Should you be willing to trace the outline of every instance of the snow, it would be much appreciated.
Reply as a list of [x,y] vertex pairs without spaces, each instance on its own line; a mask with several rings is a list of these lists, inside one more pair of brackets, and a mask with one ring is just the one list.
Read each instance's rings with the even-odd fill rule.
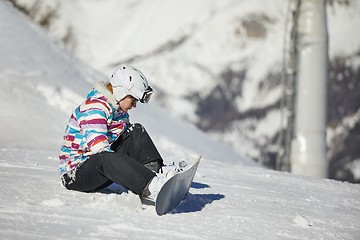
[[119,186],[112,186],[110,192],[82,193],[69,191],[61,186],[56,172],[57,160],[53,151],[8,149],[2,149],[0,165],[1,171],[1,182],[12,184],[0,188],[2,199],[0,229],[0,234],[3,239],[149,239],[298,239],[358,239],[360,235],[358,222],[360,213],[359,188],[355,185],[327,180],[317,180],[251,167],[244,167],[205,159],[201,164],[191,189],[191,193],[177,209],[162,217],[157,216],[153,206],[142,205],[138,197],[134,194],[125,192]]
[[332,57],[339,55],[351,55],[354,51],[358,51],[360,47],[360,34],[358,31],[354,31],[354,26],[358,25],[360,21],[359,19],[360,15],[360,1],[351,1],[350,7],[346,7],[346,5],[336,4],[336,8],[329,6],[327,10],[328,14],[328,19],[329,51],[329,56]]
[[[315,179],[267,170],[232,152],[229,148],[212,140],[194,127],[173,116],[153,102],[130,111],[132,122],[139,121],[145,125],[166,162],[192,158],[198,154],[204,155],[188,196],[179,207],[162,217],[157,216],[153,206],[142,205],[138,197],[115,184],[103,191],[92,193],[83,193],[66,190],[61,184],[58,172],[58,151],[69,112],[82,100],[94,81],[105,77],[78,60],[68,55],[64,49],[47,38],[45,34],[5,1],[0,1],[0,78],[1,112],[0,129],[2,134],[0,141],[0,193],[1,197],[0,216],[0,239],[7,239],[283,239],[360,239],[360,186],[331,180]],[[246,146],[246,141],[238,143]]]

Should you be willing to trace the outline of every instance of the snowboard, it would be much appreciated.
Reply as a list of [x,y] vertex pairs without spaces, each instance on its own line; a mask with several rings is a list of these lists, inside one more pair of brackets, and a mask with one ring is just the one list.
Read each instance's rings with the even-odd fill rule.
[[186,196],[189,191],[192,182],[200,162],[201,156],[199,156],[193,164],[187,169],[183,171],[178,173],[171,178],[163,185],[158,194],[155,202],[155,206],[156,212],[159,216],[165,214],[169,211],[177,207]]

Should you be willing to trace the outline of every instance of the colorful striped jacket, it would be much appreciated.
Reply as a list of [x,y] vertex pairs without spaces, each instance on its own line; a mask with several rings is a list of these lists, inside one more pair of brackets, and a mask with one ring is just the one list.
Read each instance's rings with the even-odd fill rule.
[[60,157],[60,163],[59,170],[61,175],[73,169],[78,165],[88,159],[90,155],[103,151],[112,151],[110,148],[110,144],[125,131],[127,126],[129,123],[129,115],[116,108],[116,101],[112,94],[102,85],[99,84],[87,94],[87,99],[83,103],[74,110],[66,127],[63,144],[61,148]]

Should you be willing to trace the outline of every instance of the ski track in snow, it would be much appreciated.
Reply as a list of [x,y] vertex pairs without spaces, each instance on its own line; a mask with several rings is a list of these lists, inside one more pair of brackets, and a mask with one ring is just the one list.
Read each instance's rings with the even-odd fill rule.
[[142,205],[138,196],[115,184],[105,191],[93,193],[83,193],[67,190],[61,185],[57,170],[57,152],[20,149],[2,149],[0,160],[0,180],[10,186],[0,188],[2,203],[0,210],[0,236],[4,239],[104,239],[108,238],[125,239],[273,239],[359,239],[360,235],[359,219],[360,213],[360,186],[327,180],[318,180],[256,168],[224,164],[205,159],[201,162],[189,195],[178,207],[163,217],[157,216],[152,205]]

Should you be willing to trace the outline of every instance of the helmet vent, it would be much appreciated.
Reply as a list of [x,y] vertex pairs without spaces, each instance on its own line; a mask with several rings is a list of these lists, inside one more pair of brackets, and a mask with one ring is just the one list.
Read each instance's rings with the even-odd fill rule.
[[146,89],[146,86],[144,82],[143,84]]
[[132,76],[129,76],[130,83],[132,80]]

